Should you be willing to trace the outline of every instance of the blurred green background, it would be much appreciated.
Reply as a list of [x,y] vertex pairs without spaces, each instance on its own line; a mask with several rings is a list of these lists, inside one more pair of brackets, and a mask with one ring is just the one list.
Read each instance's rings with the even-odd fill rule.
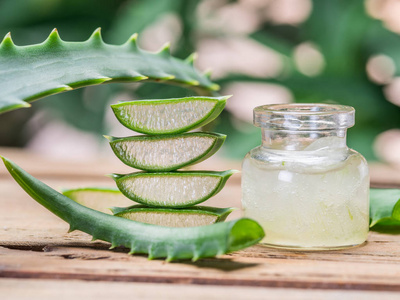
[[[221,117],[212,124],[212,130],[229,134],[222,153],[228,157],[240,159],[252,148],[261,143],[259,130],[252,126],[252,109],[256,106],[269,103],[308,102],[338,103],[353,106],[356,110],[356,126],[349,130],[349,145],[370,160],[382,160],[400,165],[400,76],[400,0],[245,0],[239,1],[217,0],[154,0],[138,1],[116,0],[24,0],[0,0],[0,36],[10,31],[17,46],[42,42],[55,26],[65,41],[84,41],[97,27],[101,27],[105,43],[122,44],[132,33],[139,32],[139,45],[146,50],[154,51],[170,40],[172,55],[183,58],[195,51],[200,55],[196,65],[200,70],[213,69],[213,80],[222,86],[221,94],[234,94]],[[165,85],[137,84],[116,84],[91,87],[49,97],[34,103],[32,108],[5,113],[0,116],[0,146],[27,147],[37,151],[68,156],[86,155],[101,150],[103,144],[102,134],[123,135],[111,114],[109,104],[122,100],[175,97],[193,95],[191,91]]]

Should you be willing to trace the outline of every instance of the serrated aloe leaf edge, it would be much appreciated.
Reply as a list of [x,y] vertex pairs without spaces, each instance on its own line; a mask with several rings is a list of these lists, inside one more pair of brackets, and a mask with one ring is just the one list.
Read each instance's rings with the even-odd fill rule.
[[100,29],[96,30],[86,42],[67,42],[62,40],[55,28],[43,43],[25,46],[18,46],[13,43],[10,33],[6,35],[0,44],[0,75],[2,79],[0,83],[0,113],[19,108],[30,106],[30,102],[46,96],[86,86],[112,82],[128,82],[148,80],[158,82],[163,81],[191,88],[199,94],[208,95],[219,89],[218,85],[211,82],[206,75],[202,74],[194,68],[192,60],[181,60],[170,56],[168,47],[164,47],[157,53],[150,53],[139,48],[137,44],[137,34],[133,35],[125,44],[119,46],[106,44],[101,37]]
[[[226,139],[226,135],[216,133],[200,132],[193,132],[191,133],[187,133],[172,135],[158,135],[154,136],[150,135],[144,135],[120,138],[105,136],[109,141],[114,154],[125,164],[131,167],[146,171],[155,172],[176,170],[191,165],[196,164],[207,159],[217,152],[221,147]],[[127,152],[130,150],[125,151],[121,149],[121,143],[137,142],[138,141],[144,142],[149,141],[153,142],[169,140],[179,140],[189,138],[196,137],[212,138],[213,140],[212,144],[202,153],[187,160],[180,163],[170,163],[171,159],[169,157],[164,165],[147,164],[139,158],[141,157],[132,158]],[[179,152],[176,152],[170,155],[181,156]],[[164,147],[162,147],[161,151],[165,152]],[[157,155],[157,153],[152,153],[152,155]],[[160,158],[161,154],[158,155]]]
[[[142,100],[123,102],[111,105],[112,110],[120,123],[126,127],[137,132],[147,134],[173,134],[185,132],[197,128],[201,127],[209,123],[219,116],[226,104],[226,100],[232,96],[228,95],[229,96],[213,97],[190,97],[165,99]],[[162,105],[162,106],[169,105],[173,106],[179,103],[197,102],[195,101],[206,101],[215,102],[215,106],[205,115],[192,123],[190,123],[180,127],[171,129],[166,128],[156,130],[156,129],[147,127],[143,124],[138,123],[135,125],[127,115],[126,112],[127,107],[144,106],[150,106],[152,107]],[[188,111],[182,111],[180,116],[180,114],[173,116],[183,120]],[[160,117],[156,113],[148,114],[149,118],[154,117],[159,121]],[[164,120],[164,122],[168,122],[168,120]]]
[[[134,201],[141,204],[153,207],[167,207],[182,208],[192,206],[203,202],[220,192],[225,185],[230,176],[240,171],[234,170],[229,170],[225,171],[185,171],[163,172],[156,172],[152,173],[142,172],[137,172],[124,175],[125,174],[110,174],[109,176],[115,180],[118,188],[125,196]],[[139,196],[132,191],[132,189],[125,186],[125,181],[142,177],[147,177],[156,181],[162,176],[173,177],[216,177],[220,180],[213,190],[210,190],[206,196],[197,198],[198,199],[187,200],[179,204],[167,203],[161,203],[155,199],[149,199]]]
[[130,253],[143,253],[148,254],[149,259],[158,258],[164,258],[168,261],[179,259],[191,259],[195,261],[201,258],[219,255],[242,249],[257,243],[265,236],[262,228],[256,221],[246,218],[204,226],[183,228],[177,228],[165,227],[141,223],[105,214],[83,206],[66,197],[32,176],[8,159],[2,157],[4,164],[11,175],[15,180],[32,198],[65,221],[70,224],[70,231],[80,230],[89,234],[95,239],[111,242],[111,247],[124,246],[130,249]]

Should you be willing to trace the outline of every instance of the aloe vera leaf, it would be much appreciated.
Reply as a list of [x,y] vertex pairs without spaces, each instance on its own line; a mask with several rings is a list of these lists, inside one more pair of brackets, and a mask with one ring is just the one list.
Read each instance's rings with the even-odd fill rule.
[[62,191],[63,194],[69,198],[82,205],[101,212],[111,214],[110,207],[117,206],[127,206],[131,205],[132,201],[124,196],[117,188],[101,187],[86,187],[82,188],[68,189]]
[[142,172],[138,172],[125,175],[119,174],[112,174],[110,175],[116,182],[118,189],[128,198],[138,203],[153,207],[171,207],[180,208],[192,206],[203,202],[215,195],[223,188],[229,177],[239,171],[233,170],[219,172],[213,171],[191,171],[159,172],[152,173]]
[[[125,217],[119,213],[121,213],[130,211],[132,213],[139,213],[143,212],[152,213],[161,213],[165,214],[182,213],[194,215],[197,214],[201,216],[210,217],[213,221],[208,223],[220,222],[224,221],[235,208],[220,208],[204,206],[195,206],[181,209],[159,208],[150,207],[143,205],[130,205],[131,200],[127,198],[116,188],[102,187],[83,187],[85,188],[80,188],[64,190],[63,194],[74,201],[84,206],[106,213],[110,214],[110,212],[121,217]],[[146,220],[146,218],[141,222],[153,224],[151,217]],[[113,205],[129,205],[129,207],[117,207]],[[175,223],[179,220],[174,221],[174,215],[169,219]],[[190,227],[187,225],[185,226],[173,226],[176,227]],[[184,220],[187,224],[192,220]],[[168,226],[165,222],[163,226]],[[160,221],[166,221],[162,218]],[[197,222],[197,226],[201,226]]]
[[111,208],[115,216],[121,217],[140,222],[162,226],[175,227],[183,227],[202,226],[224,221],[229,214],[235,209],[233,208],[219,208],[203,206],[195,206],[187,208],[159,208],[149,207],[142,205],[136,205],[126,208]]
[[216,256],[246,248],[259,242],[265,235],[261,226],[255,220],[244,218],[227,222],[222,222],[205,226],[182,228],[165,227],[137,222],[105,214],[83,206],[66,197],[32,176],[8,159],[2,157],[6,167],[16,181],[32,198],[65,221],[70,224],[70,231],[80,230],[89,234],[95,239],[111,242],[112,247],[123,246],[131,249],[129,253],[147,253],[150,259],[157,258],[165,258],[169,261],[179,259],[191,259],[195,261],[201,258]]
[[224,96],[220,97],[191,97],[156,100],[145,100],[124,102],[112,105],[111,106],[115,115],[121,124],[128,128],[137,132],[148,134],[173,134],[188,131],[205,125],[215,119],[221,113],[225,106],[227,99],[232,96]]
[[370,226],[372,231],[379,227],[379,231],[384,231],[386,227],[393,231],[394,227],[397,227],[397,232],[400,232],[400,189],[370,189],[370,215],[371,221]]
[[195,164],[208,158],[218,151],[225,140],[226,136],[218,133],[196,132],[173,135],[158,135],[154,136],[148,135],[119,138],[104,136],[110,141],[110,145],[116,156],[125,164],[131,167],[147,171],[172,171],[186,166]]
[[198,93],[209,95],[214,91],[218,89],[218,85],[212,83],[207,76],[202,74],[194,68],[192,62],[177,59],[170,56],[169,47],[164,47],[157,53],[149,53],[137,47],[137,34],[133,35],[125,44],[117,46],[104,43],[101,36],[100,29],[96,30],[88,40],[83,42],[63,42],[55,28],[43,43],[25,46],[16,46],[13,42],[9,33],[5,36],[0,45],[0,113],[18,108],[30,106],[28,103],[43,97],[81,87],[109,82],[128,82],[148,80],[153,81],[164,81],[192,88]]

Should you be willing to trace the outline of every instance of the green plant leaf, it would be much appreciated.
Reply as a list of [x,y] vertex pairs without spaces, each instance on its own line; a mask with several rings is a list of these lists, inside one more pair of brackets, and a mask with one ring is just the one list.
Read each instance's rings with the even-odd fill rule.
[[[63,191],[63,195],[84,206],[109,214],[111,212],[115,215],[133,220],[140,221],[146,223],[154,224],[163,226],[178,225],[182,225],[173,227],[190,227],[189,225],[197,224],[196,226],[211,224],[212,223],[225,221],[226,218],[235,208],[220,208],[204,206],[194,206],[186,208],[156,208],[143,205],[130,205],[131,201],[127,198],[116,188],[102,187],[86,187],[82,188],[68,189]],[[184,213],[187,218],[177,216]],[[129,205],[126,207],[119,207],[116,205]],[[192,216],[198,217],[194,220],[190,220]],[[165,220],[160,216],[165,215],[167,219]],[[150,218],[153,214],[157,218]]]
[[138,35],[133,35],[125,44],[117,46],[104,43],[98,28],[86,42],[66,42],[61,40],[57,30],[53,30],[47,39],[41,44],[25,46],[17,46],[13,43],[10,33],[6,35],[0,45],[0,75],[2,79],[0,83],[0,112],[30,106],[29,102],[50,95],[89,85],[94,85],[109,82],[131,82],[147,80],[158,81],[164,81],[192,88],[200,94],[210,94],[219,87],[212,83],[206,76],[199,73],[191,63],[171,57],[169,53],[169,48],[163,48],[157,53],[150,53],[138,48],[136,41]]
[[201,132],[193,132],[174,135],[144,135],[121,138],[117,138],[105,136],[110,142],[111,147],[115,154],[122,162],[131,167],[147,171],[170,171],[198,163],[210,157],[217,152],[225,140],[226,136],[221,134]]
[[159,226],[137,222],[105,214],[81,205],[56,191],[32,176],[8,159],[2,157],[5,166],[15,180],[32,198],[65,221],[70,224],[70,231],[80,230],[93,236],[94,240],[103,240],[111,243],[111,247],[124,246],[131,249],[130,254],[137,253],[148,253],[149,259],[166,257],[168,261],[179,259],[190,259],[194,261],[204,257],[211,257],[242,249],[258,243],[264,236],[264,232],[262,228],[256,221],[246,218],[204,226],[183,228],[176,228]]
[[175,227],[185,227],[202,226],[224,221],[229,214],[235,209],[233,208],[219,208],[203,206],[194,206],[186,208],[159,208],[149,207],[142,205],[136,205],[125,208],[111,208],[115,216],[124,218],[140,222],[162,226]]
[[225,106],[226,100],[232,96],[223,96],[221,97],[190,97],[166,99],[145,100],[124,102],[112,105],[111,106],[115,115],[121,124],[128,128],[137,132],[149,134],[169,134],[185,132],[202,126],[207,124],[216,118],[221,113]]
[[371,230],[378,229],[378,231],[385,231],[385,226],[388,230],[393,231],[397,227],[397,233],[400,233],[400,189],[370,189],[370,214],[371,222],[370,224]]
[[66,189],[62,191],[63,195],[64,195],[76,202],[86,207],[103,212],[104,213],[111,214],[111,207],[116,206],[131,206],[132,201],[123,195],[117,188],[103,187],[84,187],[82,188]]
[[164,172],[156,172],[152,173],[144,172],[138,172],[125,175],[119,174],[111,174],[110,176],[115,180],[119,190],[127,197],[138,203],[154,207],[169,207],[180,208],[192,206],[203,202],[220,192],[231,175],[239,171],[233,170],[221,171],[223,172],[213,171],[186,171]]

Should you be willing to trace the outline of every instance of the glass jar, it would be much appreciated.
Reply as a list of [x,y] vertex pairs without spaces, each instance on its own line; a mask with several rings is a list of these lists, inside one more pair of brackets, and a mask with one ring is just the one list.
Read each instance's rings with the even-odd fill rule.
[[346,130],[354,125],[354,108],[348,106],[320,104],[277,104],[255,107],[254,112],[254,124],[262,129],[262,145],[253,149],[245,156],[242,167],[242,204],[245,216],[255,219],[263,226],[266,236],[261,243],[275,247],[316,250],[340,249],[361,244],[366,241],[369,228],[369,170],[364,156],[346,146]]

